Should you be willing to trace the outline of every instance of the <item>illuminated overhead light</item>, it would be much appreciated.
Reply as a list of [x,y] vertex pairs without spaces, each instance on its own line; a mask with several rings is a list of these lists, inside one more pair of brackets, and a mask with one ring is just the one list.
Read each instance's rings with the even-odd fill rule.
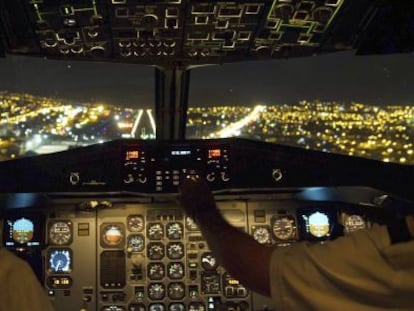
[[188,50],[188,55],[191,57],[197,56],[198,52],[195,50],[190,50],[189,52]]
[[121,50],[120,55],[123,57],[130,57],[132,54],[132,52],[128,50]]
[[96,55],[102,54],[100,55],[103,56],[102,52],[105,52],[105,47],[98,45],[96,46],[94,46],[89,49],[89,53],[90,52]]
[[85,50],[81,47],[74,47],[73,49],[72,47],[70,51],[75,54],[80,54]]
[[131,46],[131,42],[126,40],[121,40],[121,42],[120,40],[118,44],[119,46],[120,47],[129,47]]
[[66,18],[68,19],[65,19],[63,23],[64,23],[64,25],[68,27],[72,27],[76,26],[77,23],[75,19],[71,18]]
[[87,33],[87,34],[90,38],[94,38],[98,36],[99,32],[98,34],[98,31],[94,30],[89,30]]
[[62,54],[66,55],[70,53],[70,52],[69,48],[61,47],[59,50],[61,54]]

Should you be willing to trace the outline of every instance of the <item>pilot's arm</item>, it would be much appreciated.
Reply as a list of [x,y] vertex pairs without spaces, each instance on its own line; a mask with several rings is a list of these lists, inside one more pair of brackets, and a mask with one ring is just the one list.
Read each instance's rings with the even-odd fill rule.
[[5,249],[0,247],[0,310],[17,311],[29,310],[34,311],[52,311],[53,308],[49,300],[31,268],[26,262]]
[[227,270],[231,275],[237,278],[245,285],[251,289],[266,296],[270,296],[269,271],[269,264],[273,249],[262,245],[258,243],[250,236],[227,223],[221,214],[217,207],[214,199],[205,182],[188,179],[182,186],[180,190],[181,194],[179,200],[186,212],[198,225],[210,248],[219,261]]
[[[287,311],[291,310],[346,311],[352,310],[365,311],[394,310],[414,310],[414,240],[393,244],[390,239],[387,227],[376,225],[370,230],[362,230],[323,244],[302,242],[286,247],[270,247],[259,244],[251,237],[228,224],[222,216],[206,183],[198,180],[187,180],[180,189],[180,202],[187,214],[195,220],[213,252],[224,267],[245,286],[259,293],[272,297],[277,310]],[[410,233],[414,238],[414,228],[410,228]]]

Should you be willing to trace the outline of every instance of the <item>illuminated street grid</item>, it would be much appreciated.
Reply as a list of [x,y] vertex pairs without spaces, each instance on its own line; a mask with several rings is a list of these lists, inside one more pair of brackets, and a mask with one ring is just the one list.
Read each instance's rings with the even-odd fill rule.
[[[347,103],[315,101],[302,101],[295,105],[258,105],[250,107],[228,106],[202,107],[193,107],[188,109],[187,138],[212,138],[236,136],[324,151],[371,158],[386,161],[408,164],[414,164],[414,106],[390,106],[380,107],[358,103]],[[62,150],[76,146],[81,146],[121,138],[155,139],[153,114],[151,109],[132,109],[101,103],[75,103],[63,100],[15,93],[0,92],[0,161],[22,156],[32,152],[39,153]]]

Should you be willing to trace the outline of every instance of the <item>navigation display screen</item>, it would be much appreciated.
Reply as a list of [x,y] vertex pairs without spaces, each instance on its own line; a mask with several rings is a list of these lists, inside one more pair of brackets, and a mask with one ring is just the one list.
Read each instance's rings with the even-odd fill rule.
[[5,247],[12,248],[26,247],[33,248],[38,248],[43,246],[44,242],[44,230],[43,226],[44,222],[44,218],[42,214],[26,213],[21,213],[18,215],[5,215],[4,219],[3,238]]

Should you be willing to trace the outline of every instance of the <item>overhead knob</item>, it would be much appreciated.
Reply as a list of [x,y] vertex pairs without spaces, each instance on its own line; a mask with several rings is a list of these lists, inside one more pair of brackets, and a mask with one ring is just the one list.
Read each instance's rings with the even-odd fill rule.
[[273,169],[272,174],[273,179],[277,182],[278,182],[283,178],[283,174],[281,169]]
[[212,182],[215,180],[215,174],[216,173],[212,172],[208,174],[207,175],[206,177],[207,181]]

